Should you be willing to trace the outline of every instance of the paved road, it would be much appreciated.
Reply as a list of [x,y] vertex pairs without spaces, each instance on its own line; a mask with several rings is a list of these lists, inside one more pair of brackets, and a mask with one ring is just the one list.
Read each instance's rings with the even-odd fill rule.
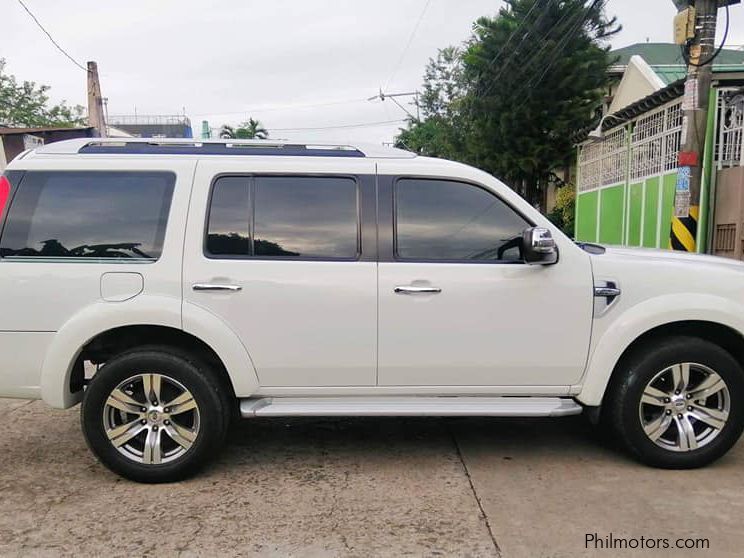
[[[79,430],[77,409],[56,412],[37,402],[0,400],[0,556],[228,556],[232,555],[301,556],[657,556],[657,551],[585,550],[585,534],[641,538],[707,537],[711,548],[701,556],[737,556],[744,545],[744,442],[716,466],[697,471],[667,472],[644,468],[598,442],[581,417],[548,420],[440,419],[267,419],[239,424],[231,434],[229,444],[213,466],[192,481],[171,485],[149,486],[122,481],[97,463],[87,449]],[[695,551],[669,551],[664,556],[696,556]]]

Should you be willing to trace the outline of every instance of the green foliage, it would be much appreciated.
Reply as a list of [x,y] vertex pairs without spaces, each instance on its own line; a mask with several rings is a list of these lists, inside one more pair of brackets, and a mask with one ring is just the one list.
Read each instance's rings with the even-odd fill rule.
[[457,159],[461,159],[465,148],[463,130],[458,124],[460,120],[462,103],[466,93],[463,74],[462,51],[454,47],[447,47],[439,51],[437,58],[430,61],[426,68],[424,79],[423,91],[419,99],[419,107],[424,120],[420,122],[410,121],[408,129],[402,130],[396,140],[396,146],[408,149],[429,156]]
[[574,186],[567,184],[557,189],[554,207],[548,215],[548,218],[566,234],[571,237],[574,237],[575,217],[575,205],[576,195]]
[[240,124],[237,128],[227,125],[223,125],[220,131],[220,138],[225,139],[268,139],[269,133],[258,120],[254,120],[253,118],[249,118],[249,120]]
[[19,83],[16,77],[5,72],[6,61],[0,57],[0,125],[15,127],[34,127],[57,126],[61,127],[85,125],[84,110],[82,106],[69,106],[65,102],[52,106],[48,106],[49,98],[47,93],[51,87],[44,85],[38,85],[34,82],[26,81]]
[[399,144],[423,153],[450,157],[475,165],[502,178],[534,204],[539,203],[551,171],[567,164],[573,150],[570,138],[575,131],[590,124],[608,83],[609,48],[601,42],[619,29],[614,20],[605,18],[601,3],[578,0],[508,0],[496,17],[482,17],[475,22],[473,35],[462,50],[450,48],[441,50],[437,58],[430,61],[426,71],[422,109],[426,119],[420,123],[412,121],[399,138]]

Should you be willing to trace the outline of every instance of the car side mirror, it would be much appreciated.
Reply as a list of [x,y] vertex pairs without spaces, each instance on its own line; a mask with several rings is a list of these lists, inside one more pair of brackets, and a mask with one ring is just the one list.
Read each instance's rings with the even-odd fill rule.
[[558,250],[555,242],[550,232],[547,228],[539,227],[532,227],[524,230],[522,236],[522,253],[525,264],[546,265],[555,264],[558,260]]

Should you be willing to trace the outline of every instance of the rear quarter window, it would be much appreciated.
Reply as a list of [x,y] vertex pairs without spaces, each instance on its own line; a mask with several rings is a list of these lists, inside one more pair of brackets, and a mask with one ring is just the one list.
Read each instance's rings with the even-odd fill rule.
[[161,257],[167,222],[175,184],[175,174],[167,172],[110,172],[88,171],[62,172],[31,172],[25,173],[13,196],[0,242],[0,257],[7,258],[128,259],[154,261]]

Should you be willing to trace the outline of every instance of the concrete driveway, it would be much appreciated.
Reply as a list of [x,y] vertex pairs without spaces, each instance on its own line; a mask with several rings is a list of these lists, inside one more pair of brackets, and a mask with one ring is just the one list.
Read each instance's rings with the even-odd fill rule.
[[[0,556],[230,556],[234,555],[299,556],[677,556],[740,556],[744,541],[744,442],[718,464],[703,470],[681,472],[650,470],[599,442],[581,417],[549,420],[447,419],[268,419],[242,423],[233,429],[228,445],[214,465],[190,482],[155,486],[140,485],[119,479],[97,463],[86,447],[79,429],[77,409],[57,412],[38,402],[0,400]],[[708,538],[709,550],[642,550],[585,548],[586,536],[593,534],[598,538],[655,539]]]

